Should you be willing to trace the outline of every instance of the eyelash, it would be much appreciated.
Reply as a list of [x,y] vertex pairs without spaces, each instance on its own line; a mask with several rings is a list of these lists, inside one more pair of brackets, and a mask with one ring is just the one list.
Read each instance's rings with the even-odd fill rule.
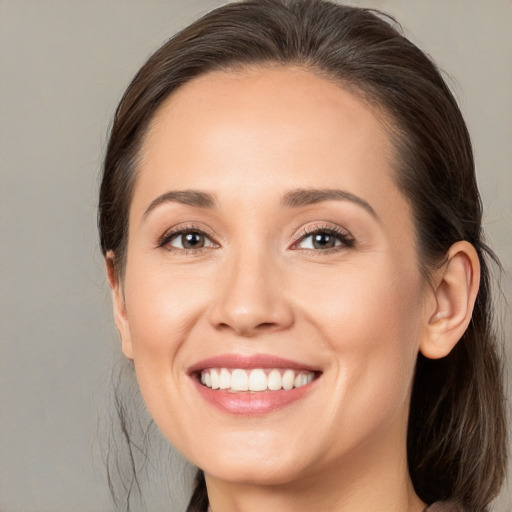
[[[325,225],[319,226],[308,226],[300,231],[292,245],[292,247],[306,238],[321,233],[333,236],[342,243],[340,245],[326,249],[293,249],[310,254],[328,254],[348,248],[354,247],[355,243],[355,239],[347,232],[335,227]],[[195,225],[189,225],[176,228],[165,233],[158,241],[158,247],[163,248],[178,255],[199,255],[205,250],[213,247],[203,247],[195,249],[166,248],[165,246],[178,236],[188,233],[197,233],[203,235],[211,241],[214,247],[218,245],[211,234],[203,228]]]
[[[214,245],[218,245],[213,240],[214,236],[203,228],[192,224],[192,225],[181,226],[166,232],[158,241],[158,247],[163,248],[176,237],[189,233],[197,233],[202,235],[211,240]],[[210,248],[211,247],[205,247],[194,249],[183,249],[173,247],[165,249],[178,255],[190,255],[192,254],[197,255]]]
[[327,234],[333,236],[341,242],[341,245],[326,249],[294,249],[305,253],[322,255],[325,254],[330,254],[345,249],[355,247],[355,239],[346,231],[336,227],[325,225],[315,226],[309,226],[300,231],[296,239],[293,243],[294,246],[299,242],[310,236],[322,233],[323,234]]

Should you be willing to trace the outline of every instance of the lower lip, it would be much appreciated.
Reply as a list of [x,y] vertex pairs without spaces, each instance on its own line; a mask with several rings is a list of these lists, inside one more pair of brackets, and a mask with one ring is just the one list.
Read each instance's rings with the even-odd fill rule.
[[195,379],[192,379],[200,395],[208,402],[224,412],[237,415],[258,415],[271,413],[277,411],[302,398],[310,391],[315,384],[316,379],[306,385],[288,390],[253,392],[231,392],[223,390],[214,390],[203,385]]

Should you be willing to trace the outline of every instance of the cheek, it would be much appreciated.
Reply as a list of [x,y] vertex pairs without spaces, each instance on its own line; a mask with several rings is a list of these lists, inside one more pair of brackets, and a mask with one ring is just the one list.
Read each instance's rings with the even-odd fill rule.
[[325,348],[333,353],[332,365],[336,367],[338,381],[332,386],[339,390],[337,402],[351,405],[338,412],[344,416],[349,409],[355,422],[366,422],[381,419],[386,415],[407,407],[409,394],[421,336],[421,318],[422,288],[418,273],[412,270],[407,278],[407,268],[392,263],[385,265],[375,265],[372,272],[365,267],[346,273],[341,277],[331,276],[329,292],[322,292],[311,283],[309,287],[310,292],[307,298],[308,307],[304,304],[301,310],[308,311],[308,318],[323,335]]
[[[359,350],[363,348],[362,342],[366,348],[383,349],[392,352],[394,347],[414,345],[415,340],[411,336],[416,333],[420,324],[422,295],[422,290],[418,272],[408,271],[403,265],[383,262],[379,264],[374,261],[367,265],[361,265],[342,272],[335,269],[321,279],[316,276],[308,282],[304,281],[304,291],[307,292],[302,301],[301,310],[309,312],[309,320],[323,330],[335,346],[334,348]],[[393,341],[390,346],[390,337]]]
[[177,435],[179,439],[187,437],[187,433],[177,419],[181,405],[179,400],[184,378],[182,355],[186,341],[199,317],[199,305],[204,291],[201,291],[201,278],[190,280],[190,272],[185,276],[148,260],[132,258],[125,277],[126,307],[136,375],[144,401],[151,415],[164,432]]
[[[157,356],[167,351],[169,356],[177,350],[183,337],[196,322],[201,298],[204,294],[205,284],[208,280],[206,276],[192,277],[190,272],[182,273],[174,268],[172,272],[163,266],[155,265],[151,269],[147,262],[133,263],[131,273],[127,272],[126,281],[126,305],[135,357],[147,357],[153,355]],[[139,273],[136,269],[143,269]]]

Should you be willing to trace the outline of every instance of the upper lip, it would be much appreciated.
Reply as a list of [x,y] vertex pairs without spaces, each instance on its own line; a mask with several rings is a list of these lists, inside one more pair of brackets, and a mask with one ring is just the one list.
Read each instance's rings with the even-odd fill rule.
[[192,365],[188,370],[189,374],[210,368],[237,368],[241,369],[270,368],[281,368],[292,369],[315,372],[321,372],[320,368],[307,364],[269,354],[253,354],[249,355],[239,354],[231,354],[227,353],[204,359]]

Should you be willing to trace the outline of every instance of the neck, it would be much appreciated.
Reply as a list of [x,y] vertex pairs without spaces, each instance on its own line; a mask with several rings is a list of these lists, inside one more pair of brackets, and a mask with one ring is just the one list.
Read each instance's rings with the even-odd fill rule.
[[378,441],[359,448],[324,469],[321,473],[308,474],[287,483],[276,485],[261,485],[257,483],[240,483],[226,482],[206,473],[205,477],[212,512],[258,512],[264,510],[286,512],[304,512],[314,510],[328,510],[334,512],[366,512],[371,509],[386,512],[421,512],[425,505],[414,492],[408,471],[405,442],[405,432],[391,439],[383,439],[380,435]]

